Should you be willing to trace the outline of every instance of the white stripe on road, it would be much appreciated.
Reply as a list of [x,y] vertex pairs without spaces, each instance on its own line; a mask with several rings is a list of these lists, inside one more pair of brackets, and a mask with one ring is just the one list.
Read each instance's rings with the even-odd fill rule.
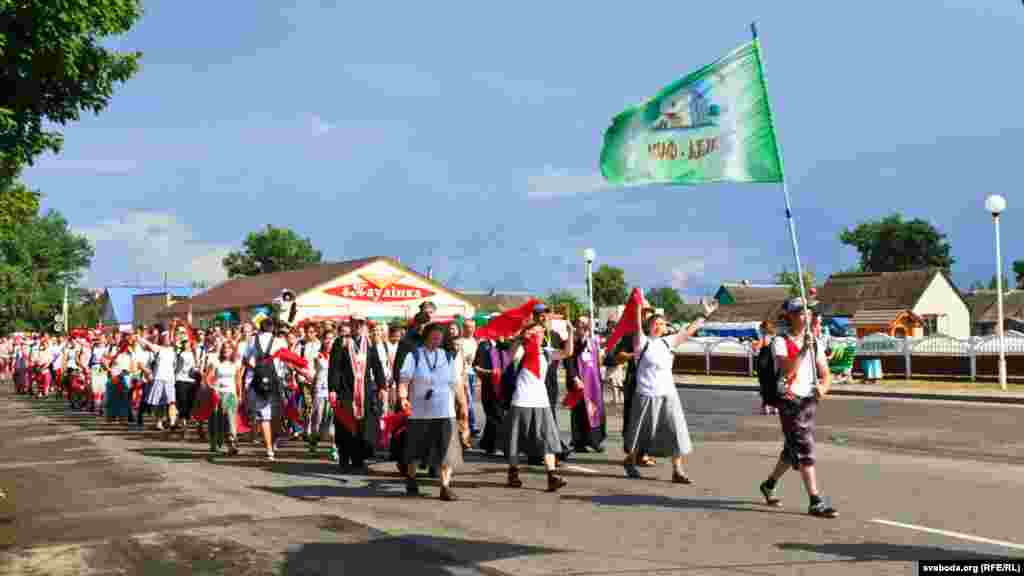
[[956,532],[891,521],[880,519],[873,519],[872,522],[885,525],[898,527],[961,539],[974,542],[994,545],[1014,549],[1024,550],[1024,545],[1011,542],[992,539]]
[[575,465],[566,464],[564,467],[567,470],[593,474],[599,474],[600,471]]

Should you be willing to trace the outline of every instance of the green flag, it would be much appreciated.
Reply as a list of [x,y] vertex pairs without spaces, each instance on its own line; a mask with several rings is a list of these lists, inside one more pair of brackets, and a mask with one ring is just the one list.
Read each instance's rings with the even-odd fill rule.
[[759,183],[782,183],[783,166],[776,142],[762,69],[758,44],[756,40],[735,50],[727,56],[688,75],[663,89],[653,98],[616,116],[605,134],[601,158],[602,175],[612,184],[673,183],[678,184],[698,184],[718,182]]

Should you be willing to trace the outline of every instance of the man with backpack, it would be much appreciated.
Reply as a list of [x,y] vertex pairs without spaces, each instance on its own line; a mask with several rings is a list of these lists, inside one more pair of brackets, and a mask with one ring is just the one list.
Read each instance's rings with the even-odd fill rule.
[[768,479],[760,484],[759,489],[769,506],[778,506],[782,503],[776,496],[777,483],[790,467],[799,471],[810,501],[808,513],[815,517],[835,518],[839,513],[828,504],[818,491],[815,463],[815,418],[818,401],[828,393],[831,383],[831,375],[824,352],[815,340],[810,327],[810,311],[803,298],[793,298],[785,302],[784,309],[791,329],[788,335],[774,337],[771,346],[777,376],[775,389],[763,389],[765,403],[778,407],[782,431],[784,436],[784,447],[775,468]]
[[274,461],[276,445],[274,434],[282,429],[281,423],[283,406],[281,378],[277,364],[273,357],[274,352],[286,347],[286,341],[274,336],[274,319],[266,318],[260,323],[260,331],[256,336],[247,351],[245,363],[252,378],[248,381],[248,405],[260,430],[266,451],[265,459],[270,462]]
[[778,376],[775,366],[775,361],[772,349],[772,343],[776,335],[776,323],[770,320],[761,322],[760,329],[761,339],[756,343],[758,354],[756,360],[756,369],[760,387],[760,393],[762,399],[760,413],[764,415],[777,415],[777,408],[769,403],[769,398],[774,398],[778,382]]

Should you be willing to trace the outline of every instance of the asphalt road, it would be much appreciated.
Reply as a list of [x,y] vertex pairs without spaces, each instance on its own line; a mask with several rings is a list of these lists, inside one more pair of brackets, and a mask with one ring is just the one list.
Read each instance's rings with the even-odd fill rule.
[[542,470],[529,471],[523,491],[503,488],[505,465],[471,451],[454,482],[462,501],[448,504],[436,500],[437,486],[425,483],[423,499],[407,499],[390,463],[375,464],[369,477],[340,476],[330,462],[310,459],[300,443],[286,444],[275,464],[262,464],[258,447],[246,447],[241,458],[210,460],[201,443],[172,441],[65,410],[58,402],[14,398],[6,388],[0,395],[0,485],[8,494],[0,503],[0,574],[343,574],[347,573],[468,574],[913,574],[915,559],[1024,556],[1019,494],[1024,486],[1024,441],[1020,440],[1024,406],[840,398],[826,400],[819,409],[819,470],[822,488],[843,515],[834,521],[807,517],[806,501],[794,472],[781,484],[782,510],[762,507],[755,486],[769,471],[780,447],[777,419],[754,414],[755,394],[688,389],[681,392],[696,448],[687,466],[696,486],[672,485],[667,461],[644,471],[645,480],[631,481],[622,476],[618,411],[610,409],[608,452],[579,455],[563,470],[570,483],[559,495],[544,494]]

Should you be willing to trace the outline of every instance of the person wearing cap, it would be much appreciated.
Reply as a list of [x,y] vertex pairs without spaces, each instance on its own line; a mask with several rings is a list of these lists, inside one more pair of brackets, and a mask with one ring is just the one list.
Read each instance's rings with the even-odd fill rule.
[[779,376],[779,416],[784,439],[784,446],[774,469],[769,478],[760,484],[759,489],[769,506],[778,506],[782,503],[776,495],[777,483],[790,468],[799,471],[810,501],[808,513],[816,517],[836,518],[838,514],[819,493],[815,465],[815,443],[814,436],[816,411],[819,399],[827,394],[831,385],[831,374],[823,350],[818,346],[810,329],[810,309],[802,298],[793,298],[785,302],[784,311],[790,326],[789,335],[774,338],[772,345]]
[[425,301],[420,307],[420,311],[412,318],[412,324],[400,341],[396,351],[392,377],[395,382],[400,381],[400,372],[405,360],[406,356],[414,351],[423,344],[423,336],[422,332],[432,319],[433,309],[433,304]]
[[328,375],[328,384],[333,403],[336,407],[335,442],[338,450],[339,466],[344,473],[367,474],[366,459],[374,454],[381,412],[378,391],[386,389],[386,382],[381,361],[375,347],[371,346],[365,325],[367,319],[361,315],[353,315],[351,319],[352,337],[347,341],[339,338],[332,347]]
[[[546,372],[545,381],[551,411],[555,424],[556,430],[558,430],[559,394],[559,369],[562,364],[562,358],[558,360],[551,360],[549,368]],[[560,335],[550,329],[550,312],[544,303],[538,303],[534,308],[533,321],[543,326],[543,344],[544,348],[559,349],[565,346]],[[568,460],[571,454],[571,447],[562,440],[559,433],[560,450],[556,453],[559,460],[563,461]],[[537,465],[541,464],[535,457],[531,462]]]

